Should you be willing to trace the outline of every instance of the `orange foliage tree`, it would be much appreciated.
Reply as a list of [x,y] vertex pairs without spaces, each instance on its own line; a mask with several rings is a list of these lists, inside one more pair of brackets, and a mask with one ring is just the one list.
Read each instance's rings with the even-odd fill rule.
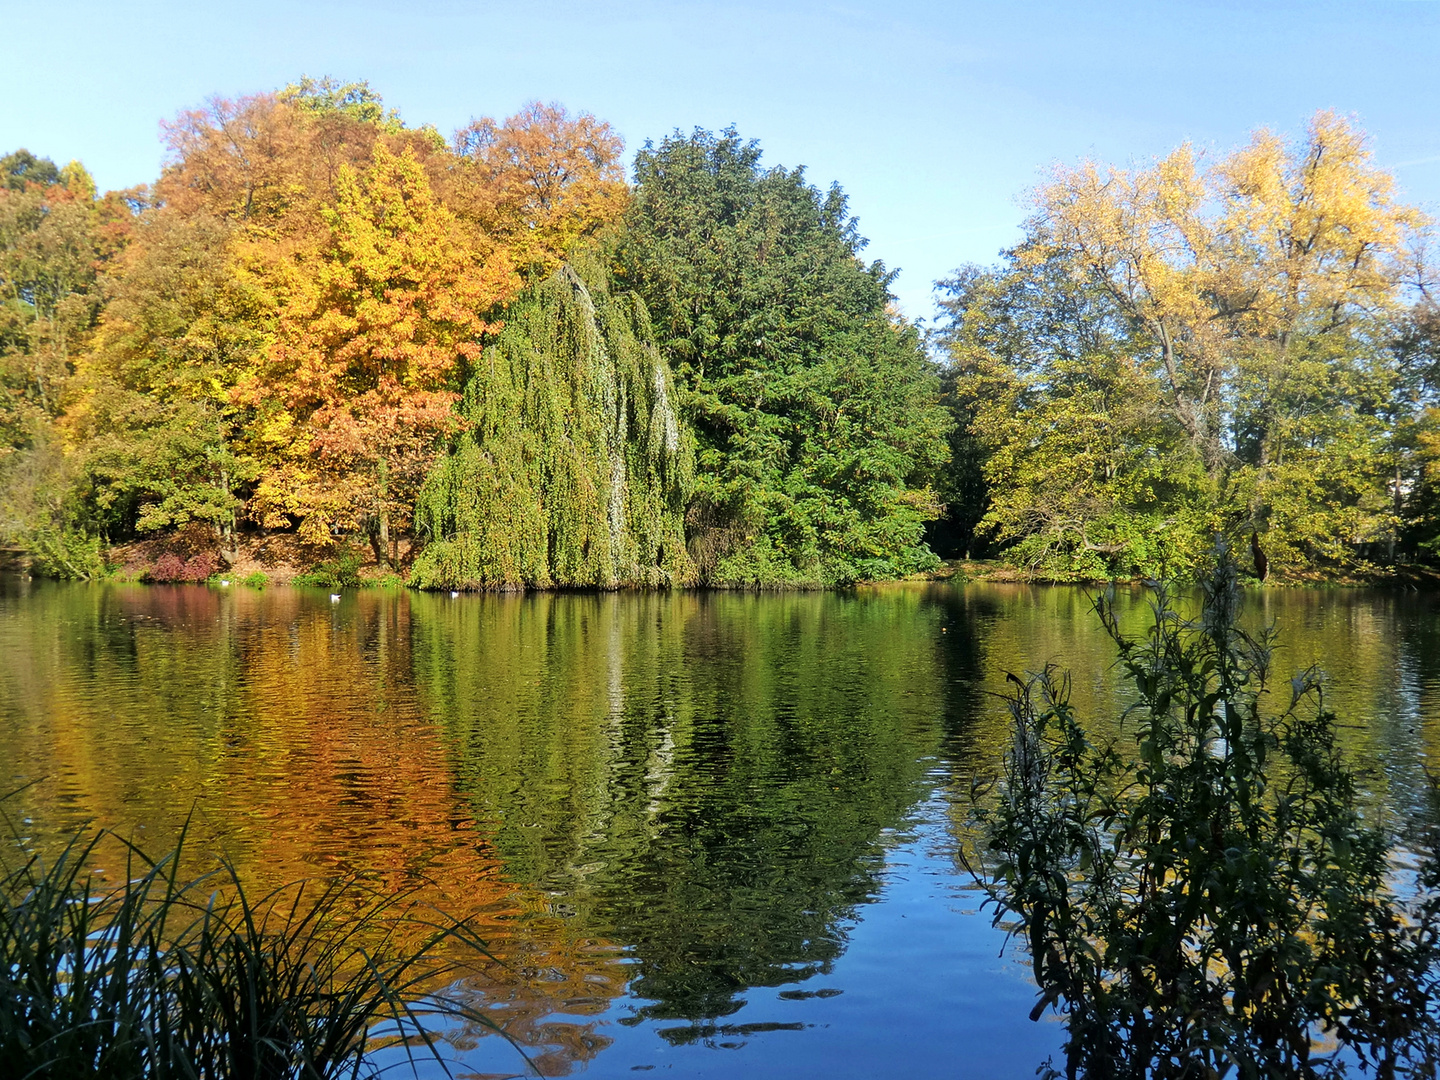
[[608,124],[585,112],[573,118],[560,105],[531,102],[501,125],[487,117],[475,120],[455,134],[455,151],[462,159],[455,196],[488,232],[510,247],[516,266],[534,268],[541,277],[553,270],[572,246],[618,219],[629,199],[622,157],[624,143]]
[[[596,117],[534,103],[502,123],[477,119],[448,146],[432,127],[408,128],[366,84],[303,79],[277,92],[211,100],[163,125],[169,160],[153,190],[96,201],[90,191],[70,199],[48,162],[45,184],[17,178],[1,191],[0,252],[0,286],[15,276],[6,268],[28,250],[5,227],[24,209],[39,220],[42,186],[54,195],[41,240],[83,216],[89,240],[80,246],[86,286],[59,311],[85,334],[48,335],[41,349],[19,332],[55,322],[39,302],[0,305],[0,436],[13,443],[37,424],[65,426],[87,511],[86,532],[117,540],[206,520],[228,537],[245,518],[267,528],[298,528],[306,540],[321,543],[358,531],[368,535],[381,562],[394,560],[390,534],[409,526],[416,491],[444,438],[458,423],[452,407],[497,313],[526,280],[539,280],[618,218],[627,199],[620,138]],[[122,259],[106,256],[128,238],[130,249]],[[104,232],[118,222],[125,237]]]
[[405,129],[392,113],[383,113],[377,96],[362,83],[337,88],[329,81],[304,80],[284,90],[234,99],[212,97],[203,108],[185,111],[162,126],[171,159],[155,189],[158,199],[170,210],[186,218],[205,213],[247,226],[267,239],[324,229],[323,206],[333,203],[341,170],[367,168],[377,143],[396,153],[409,149],[422,163],[439,156],[442,168],[450,156],[433,128]]

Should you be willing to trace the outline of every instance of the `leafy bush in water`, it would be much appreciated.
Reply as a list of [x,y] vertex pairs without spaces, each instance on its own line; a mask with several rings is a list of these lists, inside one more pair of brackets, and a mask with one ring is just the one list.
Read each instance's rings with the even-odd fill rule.
[[1020,681],[1010,699],[1015,736],[996,795],[976,810],[991,857],[985,882],[1001,919],[1018,921],[1041,994],[1032,1018],[1053,1006],[1066,1017],[1065,1076],[1091,1078],[1310,1077],[1343,1073],[1345,1059],[1382,1077],[1435,1075],[1440,1061],[1440,883],[1433,827],[1421,839],[1424,853],[1413,891],[1397,894],[1388,877],[1392,835],[1366,822],[1336,744],[1335,723],[1314,670],[1293,679],[1279,713],[1266,712],[1273,632],[1248,635],[1235,624],[1239,593],[1233,567],[1223,555],[1203,584],[1203,610],[1197,622],[1180,617],[1164,587],[1157,587],[1153,625],[1143,641],[1122,634],[1109,596],[1096,602],[1101,621],[1117,646],[1124,675],[1133,688],[1134,753],[1095,743],[1069,703],[1068,678],[1051,668]]
[[440,942],[454,939],[484,950],[460,923],[429,924],[419,945],[402,943],[402,928],[417,925],[400,896],[357,898],[355,883],[293,886],[254,900],[247,897],[232,867],[188,883],[178,877],[179,852],[153,863],[132,846],[121,886],[103,891],[85,869],[105,833],[70,844],[52,864],[33,856],[5,870],[0,891],[0,1076],[46,1080],[91,1076],[117,1080],[227,1080],[238,1077],[305,1080],[379,1075],[371,1058],[373,1026],[384,1022],[390,1044],[421,1045],[438,1063],[441,1054],[421,1026],[426,1013],[460,1017],[493,1027],[482,1015],[422,989],[448,974],[433,953]]
[[343,552],[333,559],[321,561],[308,570],[294,577],[293,584],[303,586],[334,589],[358,587],[361,583],[359,570],[363,557],[357,552],[351,550]]

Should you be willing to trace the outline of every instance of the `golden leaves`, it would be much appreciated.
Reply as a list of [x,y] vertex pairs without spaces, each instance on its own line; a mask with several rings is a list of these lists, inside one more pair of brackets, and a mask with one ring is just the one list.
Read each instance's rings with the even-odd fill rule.
[[298,437],[271,469],[256,492],[257,513],[273,518],[278,506],[319,536],[333,527],[352,529],[376,513],[402,519],[432,458],[438,437],[453,429],[458,376],[464,363],[478,356],[480,337],[493,327],[482,317],[511,295],[517,283],[504,251],[491,251],[484,259],[454,214],[438,202],[420,165],[407,149],[396,155],[379,142],[363,175],[345,165],[337,175],[335,201],[323,212],[328,235],[311,257],[290,262],[282,283],[289,292],[265,366],[241,391],[255,405],[271,404],[293,417]]
[[586,112],[572,118],[561,105],[532,102],[502,124],[484,116],[456,133],[456,148],[468,167],[459,173],[459,195],[486,229],[511,248],[518,266],[535,265],[541,273],[551,272],[577,240],[596,233],[619,218],[629,198],[621,158],[623,142],[608,125]]
[[1218,394],[1247,365],[1286,366],[1291,341],[1298,335],[1330,332],[1398,302],[1403,262],[1411,238],[1426,222],[1418,211],[1395,202],[1392,178],[1374,166],[1363,133],[1337,114],[1323,112],[1314,116],[1302,141],[1292,146],[1268,131],[1257,131],[1246,146],[1207,168],[1193,148],[1185,144],[1150,167],[1131,171],[1101,168],[1092,162],[1056,172],[1051,182],[1036,191],[1027,247],[1032,266],[1059,256],[1075,275],[1104,288],[1125,314],[1146,329],[1167,380],[1172,411],[1215,473],[1225,465]]

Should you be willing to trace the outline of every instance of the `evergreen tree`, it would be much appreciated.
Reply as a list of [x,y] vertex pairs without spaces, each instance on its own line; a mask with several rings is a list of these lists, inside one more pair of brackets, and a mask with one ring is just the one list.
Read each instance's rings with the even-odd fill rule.
[[838,186],[825,193],[806,183],[802,169],[761,168],[759,147],[728,130],[719,136],[700,130],[644,147],[636,157],[636,186],[618,254],[621,283],[638,291],[652,314],[660,347],[673,366],[698,443],[697,493],[688,515],[691,550],[704,581],[727,584],[826,584],[904,574],[936,563],[922,541],[924,524],[939,513],[930,478],[943,459],[948,422],[938,403],[938,381],[914,329],[893,314],[888,286],[893,277],[878,261],[867,266],[857,257],[864,243]]

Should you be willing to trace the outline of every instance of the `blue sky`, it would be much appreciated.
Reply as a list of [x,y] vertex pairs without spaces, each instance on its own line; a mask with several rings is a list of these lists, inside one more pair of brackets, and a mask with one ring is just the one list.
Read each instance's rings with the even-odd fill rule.
[[412,124],[430,122],[447,134],[475,115],[507,116],[528,99],[556,100],[609,120],[633,148],[676,128],[736,126],[761,142],[768,164],[806,165],[812,182],[844,186],[874,256],[903,271],[894,286],[908,316],[931,315],[931,282],[962,262],[988,262],[1018,235],[1025,193],[1053,162],[1146,160],[1186,139],[1223,153],[1260,125],[1296,134],[1321,107],[1354,115],[1371,134],[1377,161],[1394,172],[1407,199],[1440,212],[1440,2],[1426,0],[1147,2],[786,3],[483,3],[279,2],[119,4],[0,0],[0,152],[22,145],[61,162],[80,157],[106,188],[153,180],[161,163],[158,121],[215,93],[231,95],[276,88],[304,74],[367,80]]

